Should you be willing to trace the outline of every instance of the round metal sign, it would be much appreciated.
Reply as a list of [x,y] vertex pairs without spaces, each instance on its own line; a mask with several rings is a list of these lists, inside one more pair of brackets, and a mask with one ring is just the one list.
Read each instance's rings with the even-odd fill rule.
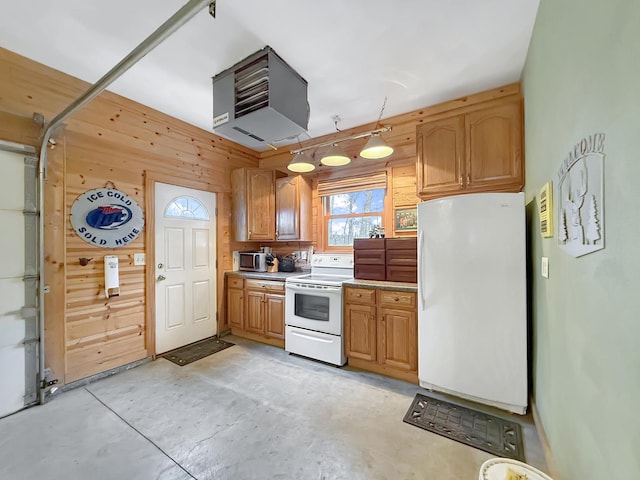
[[134,240],[141,232],[144,225],[144,218],[143,213],[136,201],[121,191],[110,188],[101,188],[88,191],[80,195],[74,202],[71,208],[71,223],[76,233],[86,242],[96,247],[111,248],[118,248],[126,245]]

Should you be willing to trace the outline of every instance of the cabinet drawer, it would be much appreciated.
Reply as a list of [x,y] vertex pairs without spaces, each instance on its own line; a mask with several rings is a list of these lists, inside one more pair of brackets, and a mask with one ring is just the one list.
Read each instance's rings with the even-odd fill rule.
[[386,280],[389,281],[398,282],[417,283],[417,265],[387,265],[386,270]]
[[344,290],[345,299],[345,303],[375,304],[376,296],[375,289],[353,288],[349,287]]
[[228,277],[227,282],[228,280],[228,288],[231,288],[242,289],[244,285],[244,280],[243,278],[233,277]]
[[249,289],[267,292],[285,292],[285,287],[284,282],[263,280],[251,279],[247,279],[245,284],[247,289]]
[[409,238],[390,238],[386,239],[386,250],[412,250],[417,253],[417,237],[411,237]]
[[354,243],[353,246],[354,250],[375,249],[380,249],[385,250],[385,239],[365,239],[359,238],[361,239],[354,239]]
[[358,279],[369,280],[377,280],[384,281],[386,277],[385,266],[384,264],[373,265],[361,264],[356,264],[354,267],[354,278]]
[[354,250],[354,265],[369,264],[385,264],[385,249],[368,249],[366,250]]
[[386,253],[386,265],[400,265],[417,266],[417,250],[388,250]]
[[383,290],[378,290],[378,303],[380,307],[407,308],[413,309],[416,308],[416,294],[413,292],[406,292]]

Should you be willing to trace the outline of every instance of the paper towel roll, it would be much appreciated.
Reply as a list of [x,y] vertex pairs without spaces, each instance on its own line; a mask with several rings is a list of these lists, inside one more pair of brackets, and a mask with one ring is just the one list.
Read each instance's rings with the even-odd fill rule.
[[118,256],[114,255],[108,255],[104,257],[105,292],[106,298],[119,295],[119,275]]

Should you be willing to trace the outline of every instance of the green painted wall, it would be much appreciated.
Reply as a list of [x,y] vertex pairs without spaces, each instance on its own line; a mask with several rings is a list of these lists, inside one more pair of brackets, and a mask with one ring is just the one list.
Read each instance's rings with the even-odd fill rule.
[[[551,239],[541,239],[535,214],[531,216],[530,246],[533,338],[533,393],[549,442],[559,478],[589,480],[640,478],[640,0],[542,0],[523,76],[525,103],[526,161],[526,195],[530,213],[538,199],[540,187],[547,181],[556,181],[556,174],[562,161],[578,141],[592,133],[605,132],[605,249],[579,258],[572,258],[557,247],[557,234]],[[550,279],[542,279],[539,260],[542,255],[549,257]]]

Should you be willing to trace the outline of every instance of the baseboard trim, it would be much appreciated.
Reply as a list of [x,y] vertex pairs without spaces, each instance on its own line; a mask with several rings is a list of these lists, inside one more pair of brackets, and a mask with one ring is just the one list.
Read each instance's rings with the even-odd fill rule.
[[103,372],[68,383],[64,385],[60,386],[59,393],[64,392],[88,385],[102,379],[127,370],[134,368],[152,361],[153,357],[149,355],[148,357],[123,365]]
[[560,480],[555,463],[553,459],[552,452],[546,433],[544,429],[538,409],[532,396],[530,400],[532,414],[537,433],[542,447],[549,474],[555,480]]

